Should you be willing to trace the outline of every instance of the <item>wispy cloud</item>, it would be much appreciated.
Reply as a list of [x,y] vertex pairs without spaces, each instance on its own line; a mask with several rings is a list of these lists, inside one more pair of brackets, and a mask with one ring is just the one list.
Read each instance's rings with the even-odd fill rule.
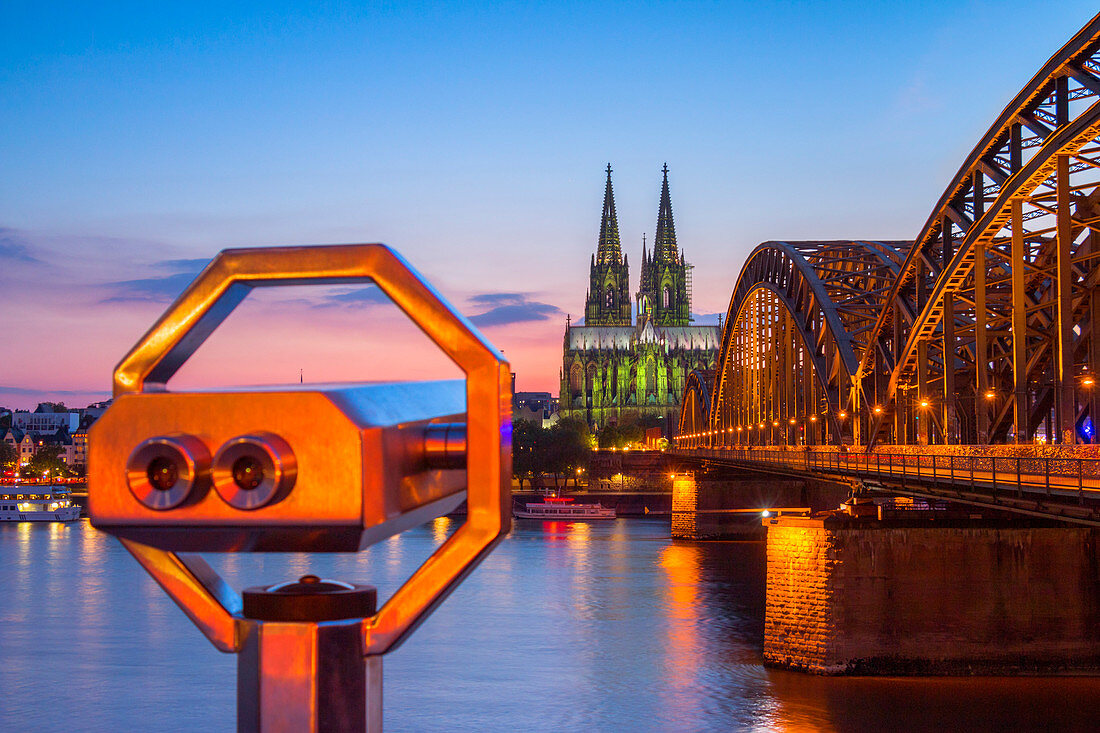
[[0,261],[33,264],[42,263],[39,259],[30,254],[30,248],[16,230],[8,228],[0,228]]
[[19,396],[36,396],[44,398],[48,396],[83,396],[94,395],[109,396],[110,392],[106,390],[62,390],[20,387],[0,385],[0,395]]
[[357,306],[368,306],[386,304],[393,302],[376,285],[369,285],[364,287],[345,292],[328,295],[318,306],[334,305]]
[[165,275],[155,277],[106,283],[105,287],[114,291],[114,294],[103,299],[102,303],[123,302],[149,302],[166,303],[171,301],[179,295],[203,268],[207,263],[208,259],[175,259],[161,261],[153,265],[154,269],[166,271]]
[[[152,269],[166,273],[153,277],[105,283],[104,287],[113,294],[102,299],[100,303],[140,302],[163,303],[171,302],[190,284],[210,260],[202,258],[164,260],[153,264]],[[310,307],[314,308],[339,307],[366,307],[391,303],[390,299],[375,284],[348,290],[329,292],[315,292],[305,297],[285,298],[280,301],[280,307]]]
[[484,327],[501,326],[517,323],[548,320],[551,316],[562,314],[561,310],[556,306],[535,301],[530,299],[530,293],[485,293],[472,296],[467,300],[476,307],[485,311],[470,317],[471,322],[478,326]]

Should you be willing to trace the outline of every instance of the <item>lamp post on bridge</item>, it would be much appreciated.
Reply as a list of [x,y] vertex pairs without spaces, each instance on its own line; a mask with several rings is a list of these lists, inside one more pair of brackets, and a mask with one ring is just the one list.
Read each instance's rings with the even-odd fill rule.
[[838,433],[837,438],[837,443],[839,447],[845,445],[845,431],[844,427],[848,414],[844,409],[838,411],[837,416]]

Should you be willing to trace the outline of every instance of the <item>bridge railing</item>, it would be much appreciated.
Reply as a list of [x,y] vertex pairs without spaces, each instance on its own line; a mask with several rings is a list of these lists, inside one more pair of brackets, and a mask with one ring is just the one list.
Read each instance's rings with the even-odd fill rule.
[[1078,503],[1083,504],[1087,495],[1093,492],[1100,498],[1100,458],[1048,456],[1012,456],[897,453],[884,452],[866,453],[858,452],[735,448],[707,449],[682,449],[684,455],[780,467],[799,472],[828,474],[887,479],[903,488],[909,484],[961,488],[967,488],[973,493],[986,494],[994,498],[1013,495],[1017,497],[1041,495],[1064,502],[1068,498],[1076,497]]

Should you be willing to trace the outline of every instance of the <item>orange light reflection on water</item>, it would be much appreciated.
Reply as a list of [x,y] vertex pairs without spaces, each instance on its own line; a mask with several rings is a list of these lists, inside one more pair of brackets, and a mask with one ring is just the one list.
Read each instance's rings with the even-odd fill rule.
[[591,526],[586,522],[572,522],[566,523],[567,529],[567,539],[571,545],[580,546],[585,546],[591,541]]
[[433,538],[437,545],[443,543],[449,535],[455,522],[449,516],[440,516],[433,520],[431,524]]
[[69,582],[75,581],[79,587],[77,615],[88,623],[74,624],[74,632],[87,638],[87,643],[94,643],[99,629],[108,624],[109,609],[107,556],[109,543],[116,542],[113,538],[91,527],[89,520],[82,518],[79,530],[80,545],[77,557],[79,570],[70,576]]
[[[664,577],[665,595],[664,599],[665,625],[662,666],[665,684],[655,692],[660,695],[670,721],[698,719],[699,713],[699,670],[713,664],[711,655],[715,642],[713,627],[708,622],[719,624],[721,620],[713,618],[715,598],[703,596],[703,588],[713,582],[704,572],[709,563],[713,565],[713,554],[708,561],[707,551],[700,545],[673,541],[660,551],[658,565]],[[785,700],[776,697],[766,671],[762,673],[751,672],[753,655],[744,659],[745,673],[753,676],[760,673],[754,705],[757,717],[755,729],[773,731],[820,731],[833,729],[818,716],[800,714],[796,703],[794,710],[789,710]]]
[[704,641],[700,636],[697,624],[699,616],[700,550],[697,546],[670,542],[660,553],[658,563],[665,580],[665,596],[664,601],[666,624],[663,665],[666,683],[659,693],[664,699],[664,705],[668,710],[670,719],[676,719],[678,709],[687,717],[693,700],[692,691],[697,679],[695,672],[701,661],[701,647]]

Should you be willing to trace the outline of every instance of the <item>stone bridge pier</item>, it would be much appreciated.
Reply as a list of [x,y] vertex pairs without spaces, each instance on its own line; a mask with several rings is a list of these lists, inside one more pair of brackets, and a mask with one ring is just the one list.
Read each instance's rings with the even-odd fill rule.
[[922,519],[858,519],[839,513],[816,517],[784,516],[767,520],[767,568],[764,655],[767,664],[822,674],[942,674],[1099,673],[1100,665],[1100,529],[1062,526],[1031,519],[931,523]]
[[[731,538],[758,539],[767,543],[764,655],[765,664],[817,674],[903,675],[1100,673],[1100,529],[974,507],[899,499],[861,505],[862,511],[839,508],[848,496],[848,485],[821,479],[770,475],[740,468],[707,466],[704,470],[678,473],[673,480],[672,537],[684,540]],[[780,514],[780,507],[804,511]]]

